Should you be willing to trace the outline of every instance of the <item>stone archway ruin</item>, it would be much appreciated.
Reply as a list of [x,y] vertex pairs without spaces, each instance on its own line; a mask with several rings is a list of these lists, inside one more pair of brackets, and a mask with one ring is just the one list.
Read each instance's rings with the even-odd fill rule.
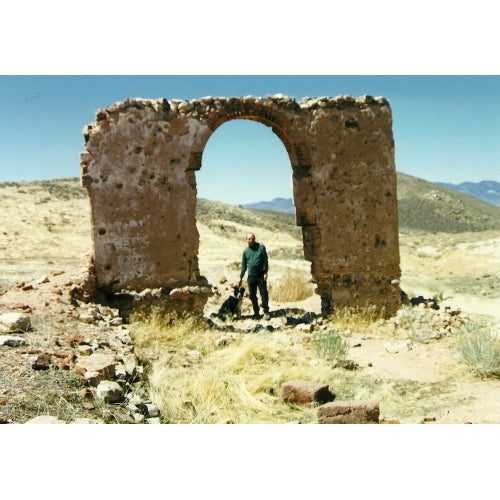
[[97,289],[112,293],[127,290],[163,289],[171,299],[189,303],[196,310],[202,310],[211,288],[199,273],[198,262],[199,236],[196,225],[196,186],[195,173],[201,166],[203,150],[212,133],[224,122],[235,119],[256,120],[272,128],[286,147],[292,169],[293,195],[296,212],[296,223],[302,227],[304,255],[311,264],[311,273],[321,299],[323,314],[329,314],[335,306],[375,307],[393,315],[401,305],[396,178],[391,108],[386,98],[365,96],[356,99],[350,96],[306,98],[299,102],[290,97],[277,95],[262,97],[203,98],[192,101],[129,99],[96,112],[96,122],[84,128],[85,152],[81,154],[82,182],[88,191],[91,203],[93,252]]

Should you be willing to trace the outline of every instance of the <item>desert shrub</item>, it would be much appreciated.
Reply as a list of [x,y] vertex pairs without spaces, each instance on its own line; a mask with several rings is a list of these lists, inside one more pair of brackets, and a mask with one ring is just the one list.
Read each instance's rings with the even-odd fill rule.
[[397,333],[403,334],[413,342],[418,343],[423,343],[427,342],[431,339],[436,338],[436,332],[432,323],[432,317],[428,310],[412,306],[402,306],[396,316],[391,319]]
[[304,300],[312,296],[314,292],[314,287],[310,280],[310,277],[305,273],[299,270],[292,269],[285,273],[282,278],[271,286],[269,292],[270,299],[277,302],[295,302]]
[[457,344],[455,349],[461,360],[465,362],[473,373],[481,377],[500,377],[500,341],[491,335],[487,326],[485,323],[469,323],[461,326],[457,333],[459,335]]
[[348,344],[336,330],[330,330],[330,331],[318,333],[311,336],[311,344],[316,351],[321,357],[334,362],[334,364],[344,359],[348,351]]

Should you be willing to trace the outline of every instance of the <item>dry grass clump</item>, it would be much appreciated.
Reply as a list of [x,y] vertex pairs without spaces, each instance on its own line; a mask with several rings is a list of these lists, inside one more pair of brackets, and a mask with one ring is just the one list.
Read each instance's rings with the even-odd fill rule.
[[337,307],[329,317],[329,322],[332,326],[341,331],[349,330],[352,332],[377,332],[385,323],[384,316],[384,312],[376,309],[375,306],[369,306],[365,307]]
[[288,269],[276,283],[272,283],[269,289],[269,296],[270,300],[280,303],[287,302],[296,302],[304,300],[310,297],[314,294],[314,286],[309,275],[298,269]]
[[458,338],[455,350],[461,360],[466,363],[471,371],[476,375],[483,378],[496,378],[500,377],[500,340],[492,336],[487,325],[481,322],[463,324],[458,332]]
[[181,347],[187,349],[200,349],[212,338],[207,336],[206,322],[200,317],[189,315],[165,314],[161,307],[153,307],[148,316],[136,313],[131,316],[130,320],[133,325],[133,339],[137,355],[146,360],[159,358],[167,352],[174,352]]

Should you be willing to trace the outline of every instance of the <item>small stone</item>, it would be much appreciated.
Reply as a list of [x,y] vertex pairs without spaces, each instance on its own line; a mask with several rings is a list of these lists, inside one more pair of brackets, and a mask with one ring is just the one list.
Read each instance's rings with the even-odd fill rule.
[[13,312],[9,313],[5,313],[0,315],[0,332],[4,333],[21,332],[25,332],[29,330],[31,326],[30,316],[24,313],[18,313]]
[[313,330],[313,325],[311,324],[307,324],[301,323],[297,325],[296,324],[295,329],[300,331],[304,333],[311,333]]
[[32,369],[37,370],[45,370],[49,369],[51,362],[51,358],[49,354],[47,353],[43,353],[38,356],[39,357],[34,358],[31,365]]
[[95,371],[87,371],[84,376],[90,386],[97,387],[102,380],[103,380],[102,377],[99,372]]
[[87,345],[78,345],[77,349],[78,349],[79,354],[86,356],[90,356],[91,355],[93,351],[91,346]]
[[117,382],[108,380],[103,380],[97,387],[96,394],[97,398],[103,400],[107,403],[115,403],[121,401],[123,398],[123,390],[121,386]]
[[141,403],[136,405],[138,411],[147,417],[150,418],[158,417],[160,415],[160,411],[158,407],[152,404],[148,403]]
[[1,335],[0,338],[0,346],[5,345],[11,347],[17,347],[26,343],[24,339],[20,337],[11,336],[7,336]]
[[401,351],[407,351],[411,350],[410,341],[408,340],[399,340],[401,341],[392,342],[388,342],[384,343],[384,347],[387,352],[392,353],[397,353]]

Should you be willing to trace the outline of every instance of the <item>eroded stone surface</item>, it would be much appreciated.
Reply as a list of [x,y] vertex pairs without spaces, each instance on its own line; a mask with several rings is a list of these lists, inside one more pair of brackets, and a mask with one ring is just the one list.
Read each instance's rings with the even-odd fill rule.
[[212,133],[224,122],[234,119],[252,119],[271,127],[284,144],[290,159],[297,224],[302,226],[305,258],[311,262],[311,272],[322,300],[322,312],[327,315],[336,306],[375,306],[393,315],[401,304],[396,183],[391,109],[386,98],[346,96],[296,99],[279,95],[263,97],[206,97],[190,101],[129,99],[98,111],[95,122],[84,129],[86,152],[81,154],[82,182],[89,192],[91,204],[96,288],[114,293],[124,289],[141,290],[151,288],[193,290],[179,299],[201,309],[209,294],[194,294],[208,283],[199,273],[198,260],[199,236],[196,225],[196,171],[202,168],[203,150]]

